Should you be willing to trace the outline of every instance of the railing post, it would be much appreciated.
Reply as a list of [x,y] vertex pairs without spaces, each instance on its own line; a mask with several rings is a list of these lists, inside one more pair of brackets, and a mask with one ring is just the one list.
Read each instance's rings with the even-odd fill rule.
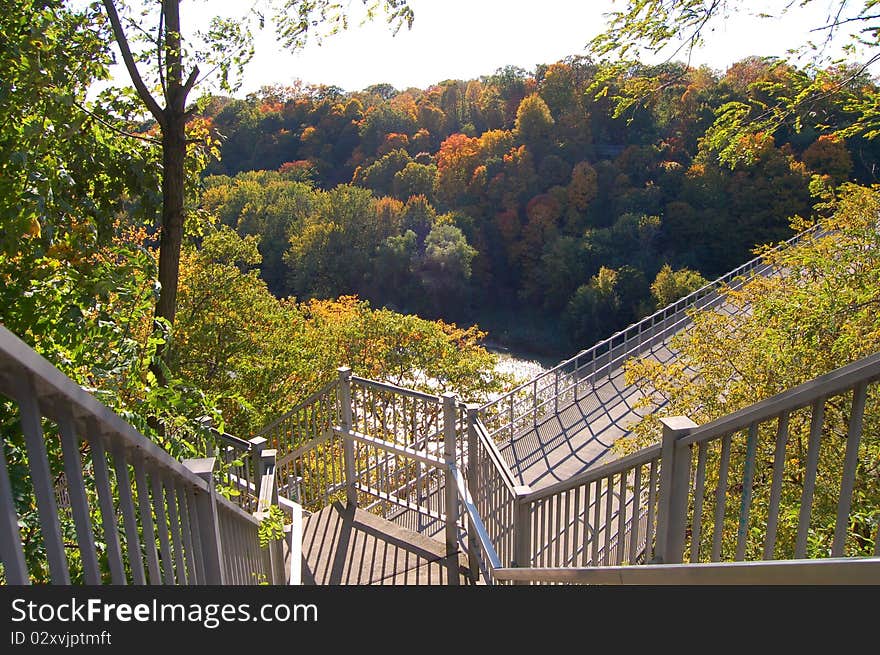
[[660,419],[663,427],[661,459],[660,502],[657,524],[655,558],[659,564],[682,563],[687,515],[691,456],[689,447],[679,445],[678,441],[689,434],[697,425],[687,417],[665,417]]
[[532,392],[533,408],[532,412],[533,416],[533,427],[536,427],[537,423],[537,409],[538,405],[537,384],[537,378],[533,379],[532,388],[533,386]]
[[[258,491],[257,495],[258,501],[255,516],[258,520],[262,520],[269,515],[271,505],[278,505],[278,489],[276,473],[276,459],[277,451],[273,449],[266,449],[264,444],[255,444],[259,449],[259,460],[255,460],[255,480]],[[272,585],[281,585],[286,582],[283,564],[283,546],[281,540],[271,540],[268,546],[268,567]],[[263,488],[263,478],[267,477],[271,488],[267,490]],[[252,444],[260,438],[251,439]]]
[[[246,480],[249,485],[252,481],[254,486],[253,497],[260,498],[260,485],[262,477],[264,473],[262,454],[266,448],[268,443],[267,439],[260,437],[255,437],[249,440],[251,456],[251,460],[250,467],[252,480]],[[260,509],[256,506],[255,509]]]
[[[530,505],[524,498],[532,492],[529,486],[515,486],[514,491],[514,513],[513,518],[514,560],[509,564],[513,567],[529,567],[531,563],[531,549],[532,551],[530,516]],[[523,581],[514,584],[529,584]]]
[[207,492],[197,489],[193,489],[198,525],[199,544],[194,547],[201,549],[205,575],[205,584],[212,585],[224,585],[226,577],[223,562],[223,551],[219,531],[219,522],[213,475],[215,457],[198,459],[186,459],[181,463],[208,484]]
[[[478,419],[478,405],[469,403],[466,407],[467,415],[467,457],[466,480],[469,491],[476,490],[478,475],[476,456],[478,449],[478,437],[476,429],[476,423]],[[471,576],[474,581],[479,580],[479,559],[476,530],[472,520],[468,515],[468,563]]]
[[446,550],[448,557],[458,552],[458,502],[457,485],[452,473],[452,469],[456,464],[455,458],[456,452],[456,440],[457,434],[456,427],[457,397],[449,392],[442,394],[444,429],[444,458],[446,467],[445,472],[445,499],[446,519],[445,532]]
[[557,415],[559,411],[559,384],[560,372],[558,368],[555,372],[554,389],[554,410]]
[[[510,442],[512,448],[514,441],[514,426],[515,422],[514,413],[514,401],[515,393],[513,393],[508,396],[509,400],[509,410]],[[533,411],[536,413],[536,407]]]
[[288,499],[302,505],[301,490],[302,477],[289,474],[288,476],[287,489]]
[[338,367],[339,383],[338,390],[341,415],[341,426],[343,433],[343,453],[346,482],[346,493],[347,503],[350,508],[357,508],[357,497],[355,463],[354,442],[350,434],[352,426],[351,377],[351,369],[347,367]]

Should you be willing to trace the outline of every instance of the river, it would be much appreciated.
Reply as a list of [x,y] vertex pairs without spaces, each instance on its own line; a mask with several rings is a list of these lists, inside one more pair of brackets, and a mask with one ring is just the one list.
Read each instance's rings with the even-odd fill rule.
[[[514,386],[522,383],[533,378],[556,365],[563,360],[551,360],[524,352],[514,352],[502,347],[491,345],[484,345],[486,349],[499,357],[495,369],[499,373],[513,375],[515,379]],[[493,398],[498,395],[492,394]]]

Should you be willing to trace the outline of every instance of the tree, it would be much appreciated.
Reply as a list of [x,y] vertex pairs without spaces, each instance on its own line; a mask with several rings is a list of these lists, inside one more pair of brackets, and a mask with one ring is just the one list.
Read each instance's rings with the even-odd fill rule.
[[[186,125],[192,111],[187,107],[188,97],[197,84],[219,70],[221,88],[231,88],[253,54],[252,23],[262,24],[262,14],[257,10],[266,7],[272,10],[275,26],[283,46],[293,50],[303,47],[310,37],[319,39],[346,27],[347,15],[344,7],[330,0],[267,0],[253,5],[244,16],[233,19],[214,17],[207,31],[201,34],[201,43],[184,43],[179,0],[163,0],[149,10],[155,14],[151,20],[146,17],[147,7],[140,21],[128,17],[129,6],[122,0],[103,0],[103,5],[122,59],[138,97],[160,128],[162,153],[162,205],[160,226],[159,277],[161,288],[156,307],[156,317],[174,323],[185,214],[185,164],[188,143]],[[405,0],[362,0],[368,16],[380,9],[398,29],[404,23],[411,24],[413,15]],[[123,24],[124,20],[137,30],[137,39],[130,39]],[[143,37],[146,42],[144,48],[133,50]],[[198,64],[210,66],[203,74]],[[146,63],[151,78],[144,72]],[[150,32],[149,25],[158,26]]]
[[476,250],[470,246],[461,230],[451,223],[438,221],[425,238],[425,248],[421,260],[419,270],[421,278],[431,304],[426,306],[427,311],[436,312],[444,303],[461,302],[460,296],[471,274],[471,263],[476,254]]
[[543,157],[550,145],[553,134],[554,119],[546,102],[537,94],[532,94],[523,99],[517,110],[515,126],[515,135],[519,141],[529,147],[537,158]]
[[[730,311],[705,311],[693,315],[693,329],[673,339],[672,348],[680,354],[675,362],[662,364],[648,359],[631,360],[626,366],[626,381],[638,385],[646,397],[641,406],[655,410],[634,426],[632,437],[621,441],[620,449],[627,451],[659,440],[659,416],[687,415],[701,425],[878,351],[880,344],[880,238],[876,226],[880,203],[880,188],[844,185],[836,198],[822,210],[833,214],[820,222],[820,230],[793,246],[765,253],[765,261],[776,275],[751,277],[740,289],[723,292]],[[834,533],[849,414],[847,397],[838,397],[825,403],[825,426],[811,519],[808,557],[827,556]],[[880,504],[877,465],[880,460],[880,397],[875,383],[869,392],[855,488],[847,555],[871,555],[877,528],[870,511]],[[790,555],[802,494],[810,414],[796,411],[790,416],[777,548]],[[758,526],[766,519],[770,475],[757,473],[751,491],[756,500],[751,520]],[[773,437],[762,439],[756,462],[773,462]],[[744,448],[732,448],[731,480],[743,470]],[[735,517],[726,515],[725,535],[736,534]],[[710,451],[706,471],[717,471],[717,451]],[[713,489],[716,479],[706,478],[706,489]],[[725,540],[724,553],[733,552],[733,545]],[[799,219],[795,225],[800,230],[809,224]],[[751,552],[746,559],[762,555]]]
[[[719,115],[715,125],[731,136],[761,132],[772,133],[788,122],[798,133],[830,96],[848,96],[852,81],[860,79],[869,66],[880,59],[880,31],[875,29],[876,1],[868,0],[859,3],[837,0],[822,14],[829,17],[813,28],[819,37],[802,45],[792,56],[813,55],[800,84],[781,94],[778,88],[766,87],[771,95],[751,113],[749,105],[741,105]],[[625,73],[642,53],[668,53],[669,59],[684,54],[688,59],[693,49],[703,44],[714,26],[736,12],[741,12],[747,3],[740,1],[692,0],[628,0],[623,10],[611,13],[608,28],[590,42],[590,48],[597,57],[618,62],[607,67],[593,89],[602,94],[607,93],[615,76]],[[844,136],[858,134],[872,139],[879,134],[880,113],[877,100],[880,95],[876,89],[864,89],[857,99],[847,103],[854,112],[854,119],[844,127],[825,122],[827,129]],[[645,102],[667,82],[657,77],[617,95],[617,114]],[[857,64],[842,77],[822,66],[831,60],[829,44],[842,44],[850,59],[860,52],[865,52],[865,60]],[[816,0],[806,0],[796,3],[784,3],[779,15],[794,15],[816,4]],[[761,4],[755,18],[773,18]]]
[[695,271],[685,268],[673,271],[669,264],[664,264],[650,286],[651,293],[658,309],[666,306],[706,285],[709,282]]

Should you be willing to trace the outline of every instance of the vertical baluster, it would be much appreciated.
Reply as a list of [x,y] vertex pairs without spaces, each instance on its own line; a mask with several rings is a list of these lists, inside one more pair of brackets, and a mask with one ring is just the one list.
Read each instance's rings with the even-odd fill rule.
[[606,501],[605,510],[604,533],[604,548],[602,560],[603,566],[607,566],[609,563],[611,538],[612,520],[613,515],[612,511],[613,499],[613,473],[606,478]]
[[582,543],[581,566],[587,566],[589,541],[593,536],[593,531],[589,523],[590,497],[590,483],[583,485],[584,496],[583,507],[583,526]]
[[257,572],[248,572],[245,565],[245,553],[242,538],[241,527],[238,518],[233,512],[227,511],[223,520],[228,523],[231,542],[233,545],[231,556],[230,565],[233,571],[233,579],[240,585],[246,585],[250,584],[248,573],[253,574]]
[[721,459],[719,471],[719,477],[716,490],[716,504],[714,516],[713,544],[712,553],[712,561],[719,561],[721,557],[722,540],[726,507],[726,499],[732,435],[728,434],[723,437]]
[[695,482],[694,503],[691,543],[691,555],[690,560],[693,564],[699,562],[699,558],[701,543],[702,514],[705,490],[705,479],[707,452],[707,442],[701,441],[698,446],[698,458]]
[[626,481],[627,475],[623,470],[620,474],[618,526],[616,544],[617,542],[616,555],[616,565],[620,565],[623,559],[626,531]]
[[[12,585],[24,585],[29,584],[29,576],[21,540],[18,523],[18,518],[7,468],[5,452],[2,452],[4,446],[0,443],[0,489],[0,554],[4,568],[6,583]],[[94,558],[94,548],[91,554]]]
[[167,500],[169,521],[171,528],[171,537],[176,567],[176,575],[175,582],[178,584],[186,584],[186,573],[180,527],[176,495],[173,483],[167,480],[163,480],[163,486]]
[[69,573],[62,539],[54,488],[46,451],[44,435],[42,429],[40,412],[36,397],[36,392],[29,380],[23,381],[24,392],[19,400],[21,426],[24,434],[28,458],[29,471],[36,500],[40,525],[51,577],[52,583],[65,585],[70,583]]
[[558,494],[553,497],[552,511],[555,515],[554,546],[554,553],[553,566],[561,566],[561,554],[562,536],[564,529],[564,524],[562,520],[562,497]]
[[[199,517],[193,487],[187,485],[185,490],[187,501],[187,506],[190,529],[192,537],[195,568],[195,579],[198,584],[204,584],[206,580],[204,557],[202,549],[203,542],[200,527]],[[155,545],[153,541],[153,548],[155,552]]]
[[738,529],[737,534],[736,561],[744,560],[747,543],[749,518],[752,501],[757,438],[758,434],[758,423],[752,423],[749,428],[747,440],[746,459],[744,464],[743,487]]
[[639,531],[641,516],[641,509],[640,505],[641,497],[641,475],[642,465],[636,465],[634,470],[633,493],[633,500],[632,523],[630,537],[629,555],[628,560],[630,564],[635,564],[638,553],[638,545]]
[[804,558],[806,554],[807,541],[811,515],[812,503],[817,473],[818,461],[824,416],[824,397],[814,402],[812,406],[812,415],[804,485],[801,500],[795,551],[795,558]]
[[[564,566],[574,566],[577,548],[577,536],[578,516],[577,518],[578,506],[579,490],[576,488],[565,493],[565,538],[564,549],[565,557]],[[574,496],[573,502],[574,508],[574,515],[572,515],[572,493]]]
[[650,465],[648,511],[646,533],[646,550],[645,561],[651,561],[654,556],[654,538],[657,496],[658,470],[658,459],[652,459]]
[[197,577],[192,534],[189,517],[189,510],[185,492],[181,484],[176,484],[175,491],[181,522],[181,528],[186,565],[186,576],[187,584],[192,585],[197,584]]
[[[100,574],[97,561],[93,530],[89,514],[88,500],[85,491],[82,470],[82,463],[79,448],[79,442],[72,419],[66,412],[59,418],[59,424],[65,471],[69,491],[70,501],[76,529],[77,539],[83,565],[85,583],[92,585],[100,584]],[[11,581],[15,577],[8,574],[14,567],[11,562],[6,565],[7,581],[13,584],[22,584],[22,581]],[[14,532],[9,525],[8,536],[18,538],[18,530],[16,524]],[[0,480],[4,476],[5,462],[0,472]],[[4,553],[4,563],[8,559]]]
[[324,505],[329,504],[330,485],[330,481],[328,473],[329,467],[328,456],[329,442],[316,445],[316,449],[319,449],[321,453],[321,457],[323,466],[321,468],[321,484],[323,491]]
[[841,492],[839,500],[832,551],[832,557],[843,557],[844,553],[853,490],[855,479],[866,399],[867,389],[867,383],[862,382],[853,389],[853,400],[848,428],[846,452],[841,483]]
[[132,582],[136,585],[145,585],[146,581],[140,547],[137,525],[131,491],[131,483],[123,446],[121,442],[117,442],[114,446],[112,454],[117,485],[117,493],[120,507],[122,511],[130,569],[132,573]]
[[112,497],[104,446],[102,438],[96,426],[91,426],[93,435],[89,440],[91,448],[95,481],[102,517],[102,525],[111,575],[112,584],[126,584],[126,579],[122,561],[121,549],[117,532],[116,516]]
[[779,415],[776,437],[770,498],[768,510],[767,529],[763,556],[765,560],[773,559],[775,547],[784,468],[785,464],[785,454],[788,437],[789,413]]
[[595,498],[594,502],[593,523],[592,556],[591,558],[593,566],[599,566],[599,561],[598,557],[599,547],[600,514],[602,494],[602,480],[598,478],[595,482]]
[[162,562],[163,580],[165,584],[170,585],[174,583],[174,578],[173,565],[171,556],[168,530],[168,526],[166,521],[165,502],[161,473],[157,470],[152,470],[150,477],[153,495],[153,507],[156,518],[156,522],[160,543],[160,549]]
[[514,438],[514,398],[515,394],[511,394],[508,398],[509,398],[509,423],[510,441],[512,447]]

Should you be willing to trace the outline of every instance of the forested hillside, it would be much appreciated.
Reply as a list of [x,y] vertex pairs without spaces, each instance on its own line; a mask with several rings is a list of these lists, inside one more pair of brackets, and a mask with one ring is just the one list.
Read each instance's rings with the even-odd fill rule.
[[[202,205],[241,234],[260,236],[261,274],[274,294],[305,299],[354,294],[389,308],[480,325],[505,344],[560,354],[591,343],[750,258],[753,246],[790,236],[789,217],[811,213],[811,194],[847,180],[872,183],[880,151],[875,143],[847,132],[858,106],[877,91],[868,75],[844,68],[822,71],[834,93],[813,101],[766,132],[751,135],[725,127],[731,116],[760,118],[768,106],[796,95],[816,78],[781,61],[752,58],[733,64],[724,74],[674,63],[657,67],[636,66],[608,82],[609,70],[579,56],[528,71],[510,67],[471,81],[447,80],[425,89],[398,90],[381,84],[351,94],[334,87],[270,87],[245,99],[213,98],[203,110],[220,142],[221,158],[208,167]],[[622,109],[616,99],[648,84],[661,89]]]

